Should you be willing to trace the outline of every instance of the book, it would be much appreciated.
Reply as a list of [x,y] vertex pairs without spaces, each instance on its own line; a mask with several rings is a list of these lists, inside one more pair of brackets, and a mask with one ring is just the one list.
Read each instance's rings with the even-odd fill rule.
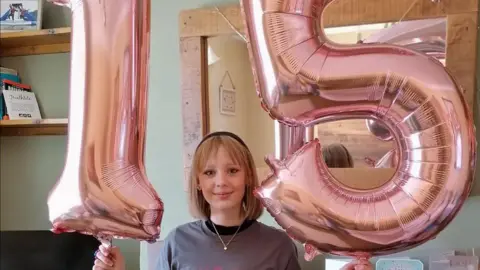
[[3,105],[3,112],[2,119],[6,120],[21,119],[41,119],[41,116],[37,100],[35,95],[32,91],[30,85],[20,83],[6,79],[2,79],[2,87],[1,91],[3,95],[2,101]]
[[3,94],[1,90],[3,90],[3,81],[4,79],[15,82],[20,83],[20,76],[19,78],[18,73],[16,70],[4,67],[0,67],[0,119],[3,119],[5,109],[4,108],[5,105],[2,96]]
[[0,67],[0,74],[2,73],[18,76],[18,72],[14,69],[12,69],[4,67]]
[[7,79],[2,79],[2,90],[22,91],[31,92],[32,92],[31,87],[31,86],[26,84],[22,84],[22,83]]

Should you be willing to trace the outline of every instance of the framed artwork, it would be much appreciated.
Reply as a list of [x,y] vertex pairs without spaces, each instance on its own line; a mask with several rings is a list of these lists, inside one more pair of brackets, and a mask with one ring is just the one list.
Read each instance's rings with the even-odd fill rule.
[[42,14],[42,0],[0,0],[0,32],[12,32],[34,30],[41,30]]
[[229,89],[222,87],[220,87],[220,113],[226,115],[232,115],[232,116],[236,114],[236,91],[233,89]]

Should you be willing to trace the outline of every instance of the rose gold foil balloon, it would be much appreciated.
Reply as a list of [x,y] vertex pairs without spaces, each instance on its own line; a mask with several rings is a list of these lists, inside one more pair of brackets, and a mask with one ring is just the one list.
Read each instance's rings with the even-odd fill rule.
[[248,45],[258,93],[265,109],[273,118],[286,125],[309,127],[315,124],[344,119],[372,119],[386,126],[397,143],[399,161],[394,174],[386,184],[371,190],[357,190],[343,185],[330,173],[321,155],[319,140],[310,141],[292,155],[281,161],[270,156],[266,161],[273,172],[255,192],[277,222],[294,238],[322,252],[365,258],[399,252],[419,245],[433,238],[449,224],[459,211],[471,189],[475,165],[475,140],[472,116],[459,87],[452,77],[438,61],[422,53],[399,46],[378,44],[339,45],[328,40],[321,28],[322,14],[329,0],[242,0],[242,14],[245,20]]
[[387,127],[382,124],[378,121],[376,121],[372,119],[367,119],[366,122],[367,129],[374,135],[377,139],[385,141],[390,141],[394,138],[390,132]]
[[279,139],[279,147],[278,152],[276,156],[277,158],[282,159],[295,152],[305,144],[306,140],[306,135],[307,129],[300,127],[293,127],[285,125],[277,122],[279,131],[278,133],[279,135],[278,141]]
[[[446,24],[446,20],[442,18],[443,19],[437,19],[419,20],[399,22],[388,28],[383,29],[369,36],[363,43],[391,43],[409,48],[423,53],[433,57],[440,61],[443,65],[445,62],[445,54]],[[393,138],[387,128],[378,122],[371,119],[366,119],[366,125],[370,132],[380,140],[389,141]]]
[[395,150],[397,149],[393,149],[389,151],[377,161],[376,162],[374,165],[375,168],[394,168],[397,166],[398,162],[398,152]]
[[68,146],[65,166],[62,174],[48,197],[49,216],[55,232],[72,231],[95,235],[100,238],[131,238],[140,240],[155,241],[159,235],[159,227],[163,213],[163,204],[146,176],[144,162],[146,119],[147,110],[146,103],[148,84],[150,20],[150,0],[98,0],[68,1],[53,1],[60,5],[68,5],[72,10],[72,36]]

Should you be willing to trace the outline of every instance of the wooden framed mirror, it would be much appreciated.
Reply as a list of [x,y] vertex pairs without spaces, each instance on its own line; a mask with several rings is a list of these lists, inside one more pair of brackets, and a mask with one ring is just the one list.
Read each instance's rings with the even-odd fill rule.
[[[264,112],[256,95],[247,47],[243,38],[244,27],[240,6],[237,4],[219,7],[211,7],[182,11],[179,16],[179,28],[181,63],[181,79],[183,126],[183,159],[186,177],[188,174],[193,152],[203,136],[211,131],[224,130],[235,132],[243,138],[252,150],[257,165],[260,179],[270,172],[263,160],[265,155],[274,153],[277,146],[274,139],[278,136],[278,125]],[[454,0],[443,0],[436,3],[430,0],[371,0],[357,1],[339,0],[327,7],[324,24],[328,37],[338,43],[355,43],[399,20],[417,20],[439,18],[445,18],[445,64],[463,87],[465,96],[472,109],[474,105],[476,84],[478,23],[479,0],[465,0],[461,6]],[[379,160],[395,147],[395,143],[380,141],[368,131],[365,120],[343,120],[320,125],[309,130],[309,136],[319,138],[322,145],[341,143],[348,149],[354,159],[354,168],[330,169],[332,174],[345,185],[360,189],[369,189],[377,187],[388,181],[395,171],[394,167],[380,168],[373,168],[371,163]],[[480,194],[478,186],[473,194]]]

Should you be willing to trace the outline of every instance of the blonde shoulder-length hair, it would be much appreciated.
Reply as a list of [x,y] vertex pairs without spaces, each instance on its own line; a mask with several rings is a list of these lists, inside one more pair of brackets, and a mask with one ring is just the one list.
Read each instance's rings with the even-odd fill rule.
[[206,139],[197,149],[193,158],[188,189],[189,199],[189,205],[190,211],[193,217],[206,220],[210,217],[210,206],[203,196],[202,191],[198,189],[199,180],[198,179],[199,174],[205,169],[207,161],[211,156],[216,154],[219,148],[223,147],[229,154],[232,161],[239,165],[245,172],[246,181],[245,194],[243,200],[243,205],[246,215],[246,219],[252,220],[256,220],[263,214],[263,207],[259,199],[254,196],[254,190],[259,184],[257,173],[253,158],[250,151],[238,141],[232,137],[224,135],[217,135]]

